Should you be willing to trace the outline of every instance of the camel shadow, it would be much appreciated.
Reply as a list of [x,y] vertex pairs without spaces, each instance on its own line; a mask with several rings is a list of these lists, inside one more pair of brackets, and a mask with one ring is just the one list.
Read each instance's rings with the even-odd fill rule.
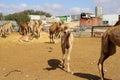
[[49,42],[44,42],[44,43],[48,44],[52,44]]
[[49,62],[48,63],[49,67],[43,69],[50,71],[51,70],[56,70],[58,68],[62,70],[64,69],[60,67],[62,66],[60,66],[61,64],[60,65],[61,61],[57,59],[51,59],[47,61]]
[[[66,72],[63,68],[62,69],[60,62],[61,64],[61,61],[57,59],[51,59],[47,61],[49,62],[48,63],[49,67],[44,68],[44,70],[48,70],[49,71],[58,69],[58,68]],[[100,77],[99,76],[87,73],[75,73],[72,75],[79,77],[89,80],[100,80]],[[111,80],[113,79],[109,79],[105,78],[105,80]]]
[[[100,80],[100,77],[99,76],[87,73],[74,73],[73,75],[77,76],[78,77],[84,78],[88,80]],[[106,79],[104,80],[112,80],[110,79],[104,78]]]
[[7,36],[0,36],[2,38],[7,38]]
[[53,42],[45,42],[43,43],[50,44],[56,44]]

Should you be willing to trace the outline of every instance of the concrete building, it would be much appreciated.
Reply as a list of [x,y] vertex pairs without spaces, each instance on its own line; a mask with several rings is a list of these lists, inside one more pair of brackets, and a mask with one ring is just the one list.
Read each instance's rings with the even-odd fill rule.
[[95,17],[93,14],[89,13],[81,13],[80,24],[80,26],[86,26],[84,27],[91,26],[112,26],[113,25],[119,20],[120,16],[120,15],[116,14],[107,14],[109,15],[103,14],[103,10],[102,7],[97,6],[96,8],[95,6]]
[[102,24],[105,25],[113,25],[118,21],[120,16],[117,14],[110,14],[106,15],[103,15],[102,22],[103,20]]
[[31,21],[32,20],[40,20],[40,15],[29,15]]
[[30,18],[30,20],[41,20],[39,19],[44,20],[46,19],[46,16],[40,15],[28,15]]
[[79,21],[80,19],[80,14],[76,15],[71,15],[71,21]]
[[102,18],[103,16],[103,11],[102,7],[97,6],[96,8],[95,6],[95,17]]

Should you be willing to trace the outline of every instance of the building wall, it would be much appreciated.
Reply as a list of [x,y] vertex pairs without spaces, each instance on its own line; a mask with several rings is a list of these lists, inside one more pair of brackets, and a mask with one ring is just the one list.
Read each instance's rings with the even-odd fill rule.
[[102,24],[102,19],[101,18],[97,18],[93,17],[91,18],[81,18],[80,21],[80,26],[90,27],[93,26],[98,26]]
[[102,18],[103,16],[103,11],[102,7],[98,6],[95,8],[95,13],[96,17]]
[[[119,15],[115,14],[113,15],[103,15],[103,21],[108,21],[108,25],[114,25],[119,19]],[[104,25],[104,24],[103,23],[103,25]]]
[[56,16],[56,19],[66,21],[71,21],[71,16]]
[[40,20],[40,15],[29,15],[31,21],[32,20]]
[[80,19],[80,14],[78,15],[71,15],[72,22],[73,21],[79,21]]

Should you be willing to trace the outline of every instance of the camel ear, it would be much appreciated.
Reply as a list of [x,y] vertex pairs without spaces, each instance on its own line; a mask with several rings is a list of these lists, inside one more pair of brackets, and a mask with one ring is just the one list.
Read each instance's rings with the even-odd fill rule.
[[60,27],[62,24],[60,21],[59,23]]

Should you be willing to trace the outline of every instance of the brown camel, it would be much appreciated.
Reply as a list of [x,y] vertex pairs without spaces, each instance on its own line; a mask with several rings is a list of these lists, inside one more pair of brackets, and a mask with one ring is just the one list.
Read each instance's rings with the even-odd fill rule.
[[98,66],[99,71],[101,79],[102,80],[106,80],[104,78],[103,65],[104,61],[110,56],[116,53],[116,46],[119,46],[120,48],[120,18],[119,21],[112,27],[111,27],[104,33],[102,37],[101,50],[101,55],[99,59]]
[[61,24],[62,26],[63,22],[55,22],[50,26],[49,31],[49,33],[50,37],[49,35],[50,41],[50,43],[55,43],[54,38],[59,36],[59,34],[61,31]]
[[20,22],[20,33],[23,35],[27,35],[28,33],[28,23],[23,21],[24,22]]

